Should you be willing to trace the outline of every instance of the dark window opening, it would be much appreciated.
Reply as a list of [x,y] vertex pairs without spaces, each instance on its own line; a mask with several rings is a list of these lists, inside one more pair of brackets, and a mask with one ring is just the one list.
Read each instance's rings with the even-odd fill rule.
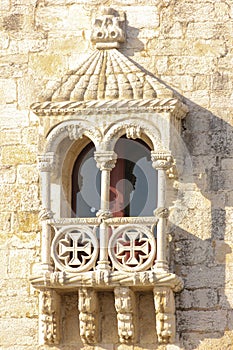
[[150,150],[146,143],[138,139],[134,140],[128,139],[124,136],[117,141],[115,148],[118,158],[115,168],[111,171],[110,192],[110,208],[114,217],[131,216],[149,216],[153,215],[153,211],[156,207],[157,199],[157,172],[152,167]]
[[84,148],[78,157],[74,165],[72,175],[72,209],[73,217],[95,217],[100,205],[100,170],[97,168],[95,158],[94,160],[95,145],[91,142]]

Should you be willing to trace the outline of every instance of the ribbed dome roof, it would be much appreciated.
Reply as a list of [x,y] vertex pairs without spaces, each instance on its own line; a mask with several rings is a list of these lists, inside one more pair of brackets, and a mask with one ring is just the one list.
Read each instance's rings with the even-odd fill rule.
[[124,100],[147,99],[152,99],[157,97],[163,92],[167,91],[166,96],[172,96],[171,90],[168,89],[154,77],[140,68],[115,48],[110,50],[97,50],[81,65],[74,71],[70,72],[62,78],[60,85],[53,90],[46,91],[42,101],[52,101],[56,102],[65,101],[73,101],[110,100]]

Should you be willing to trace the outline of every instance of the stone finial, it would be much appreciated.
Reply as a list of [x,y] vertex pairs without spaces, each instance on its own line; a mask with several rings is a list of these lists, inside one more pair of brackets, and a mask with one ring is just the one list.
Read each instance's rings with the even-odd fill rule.
[[93,27],[91,35],[91,41],[95,44],[97,49],[109,49],[118,48],[120,43],[125,41],[125,34],[124,30],[125,20],[125,14],[120,15],[118,12],[111,8],[102,7],[100,14],[96,16],[95,20],[93,24]]

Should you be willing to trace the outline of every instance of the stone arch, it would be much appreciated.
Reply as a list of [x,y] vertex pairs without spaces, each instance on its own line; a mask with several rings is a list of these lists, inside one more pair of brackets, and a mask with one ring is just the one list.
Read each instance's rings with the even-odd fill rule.
[[112,125],[105,131],[105,135],[103,141],[104,147],[109,150],[114,150],[115,145],[118,139],[126,133],[127,138],[135,139],[138,138],[143,140],[150,147],[152,151],[162,151],[166,150],[166,149],[162,142],[161,138],[161,134],[158,128],[154,124],[149,121],[145,119],[134,118],[127,119],[127,120],[123,119],[117,122]]
[[68,120],[56,125],[48,134],[47,137],[46,153],[48,152],[52,152],[56,153],[59,146],[63,140],[67,138],[72,141],[76,141],[84,136],[88,137],[94,144],[97,148],[102,141],[103,138],[100,130],[87,121],[79,119],[73,120]]

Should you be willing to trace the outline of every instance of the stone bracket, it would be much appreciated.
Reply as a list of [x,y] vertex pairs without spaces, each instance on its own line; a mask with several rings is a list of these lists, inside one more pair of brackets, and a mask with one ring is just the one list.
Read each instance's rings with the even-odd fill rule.
[[44,346],[45,344],[50,345],[58,344],[60,340],[60,327],[59,323],[60,317],[60,297],[56,291],[49,289],[40,291],[39,298],[39,343]]
[[154,297],[154,301],[156,317],[156,330],[159,343],[165,344],[174,342],[175,332],[175,304],[173,292],[171,288],[167,287],[156,287],[153,289]]
[[90,344],[94,344],[98,342],[98,334],[97,329],[98,323],[97,319],[98,305],[98,301],[96,292],[90,288],[79,288],[79,300],[78,305],[79,311],[80,333],[81,338],[84,343]]
[[134,315],[136,314],[135,309],[135,296],[131,289],[127,287],[118,287],[114,289],[115,301],[115,307],[117,312],[118,328],[118,333],[119,339],[121,343],[129,343],[133,341],[135,337],[135,330]]

